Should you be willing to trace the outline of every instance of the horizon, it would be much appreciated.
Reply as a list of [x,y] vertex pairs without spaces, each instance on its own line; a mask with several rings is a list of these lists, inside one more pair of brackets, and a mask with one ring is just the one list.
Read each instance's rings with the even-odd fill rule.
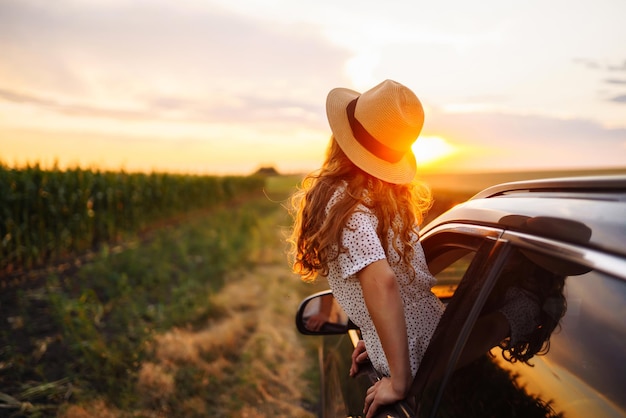
[[[36,161],[27,161],[21,164],[10,164],[0,158],[0,167],[19,171],[36,168],[37,167],[43,171],[53,171],[57,170],[62,172],[74,170],[118,173],[123,172],[129,174],[165,174],[189,176],[214,176],[218,177],[229,176],[251,176],[267,170],[274,170],[277,176],[305,176],[317,170],[319,166],[309,171],[283,171],[272,165],[259,165],[248,172],[228,173],[170,171],[154,169],[142,170],[130,170],[124,167],[114,168],[106,168],[77,164],[61,165],[57,163],[46,164]],[[418,167],[417,176],[444,176],[475,175],[479,176],[490,175],[527,174],[532,175],[556,173],[577,173],[594,175],[594,173],[612,175],[626,174],[626,164],[613,166],[577,167],[538,168],[488,169],[444,170],[434,169],[422,170]]]

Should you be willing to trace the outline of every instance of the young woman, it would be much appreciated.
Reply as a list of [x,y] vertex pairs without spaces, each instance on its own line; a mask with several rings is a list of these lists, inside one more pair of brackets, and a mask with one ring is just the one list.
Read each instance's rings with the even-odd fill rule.
[[334,89],[328,94],[326,108],[332,135],[325,160],[321,168],[304,179],[301,190],[293,197],[295,220],[291,238],[294,271],[306,281],[314,280],[318,274],[327,279],[335,297],[352,321],[360,328],[366,351],[355,351],[355,357],[360,353],[365,354],[384,377],[368,390],[364,405],[366,416],[371,417],[378,407],[405,398],[421,360],[443,311],[443,306],[430,289],[436,282],[428,270],[423,251],[418,240],[418,226],[431,203],[431,196],[427,187],[415,179],[416,165],[411,146],[417,139],[424,121],[424,113],[420,101],[410,89],[394,81],[388,80],[361,94],[345,88]]

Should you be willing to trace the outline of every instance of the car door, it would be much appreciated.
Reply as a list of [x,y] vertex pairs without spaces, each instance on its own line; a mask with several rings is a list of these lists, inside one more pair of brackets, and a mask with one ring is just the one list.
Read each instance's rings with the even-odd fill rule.
[[[478,226],[448,225],[426,235],[422,241],[433,272],[437,276],[455,265],[447,263],[464,250],[474,253],[448,305],[418,372],[413,389],[417,402],[416,417],[483,417],[487,416],[554,417],[625,417],[626,369],[626,327],[623,320],[626,295],[626,262],[623,258],[574,245],[521,233],[482,228]],[[506,310],[508,305],[520,301],[520,289],[530,295],[529,306],[538,301],[533,318],[539,315],[557,317],[555,327],[541,344],[539,352],[527,361],[516,359],[511,347],[512,335],[501,343],[504,347],[497,347],[463,367],[458,367],[457,363],[475,323],[481,316],[493,309]],[[538,288],[551,289],[550,297],[538,298]],[[519,345],[516,353],[521,359],[527,346]],[[505,297],[512,288],[518,291],[516,298]],[[534,324],[533,332],[541,331],[545,324]],[[554,289],[558,289],[560,297],[553,297]],[[476,246],[481,235],[484,242]]]
[[429,416],[431,411],[437,409],[442,392],[468,337],[472,324],[480,312],[480,301],[487,297],[483,290],[492,287],[498,267],[498,260],[503,260],[507,250],[506,242],[500,239],[503,229],[458,223],[442,225],[428,232],[421,240],[431,272],[437,279],[437,285],[432,289],[446,304],[446,309],[431,340],[412,387],[411,394],[416,396],[416,416]]

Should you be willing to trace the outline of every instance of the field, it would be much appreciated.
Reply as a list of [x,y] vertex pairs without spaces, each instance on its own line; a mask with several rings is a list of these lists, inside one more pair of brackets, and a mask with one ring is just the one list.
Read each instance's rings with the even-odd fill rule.
[[0,416],[122,417],[141,416],[313,416],[316,400],[315,341],[300,338],[293,326],[293,314],[303,296],[316,288],[303,284],[289,272],[284,251],[284,233],[289,221],[283,206],[295,179],[272,178],[265,189],[243,194],[219,205],[168,218],[123,241],[104,245],[77,258],[19,274],[11,273],[0,294],[0,315],[6,322],[0,330]]
[[161,173],[140,173],[110,172],[77,168],[66,170],[55,168],[46,170],[37,165],[16,169],[7,167],[0,163],[0,276],[6,276],[14,272],[20,274],[25,270],[59,261],[66,257],[94,248],[104,243],[111,243],[122,239],[129,234],[140,232],[160,221],[199,209],[210,208],[233,199],[237,196],[260,188],[264,180],[258,176],[236,177],[190,176]]
[[[311,417],[317,413],[317,338],[297,335],[292,318],[301,298],[324,287],[324,283],[306,285],[290,272],[286,260],[284,239],[290,220],[283,206],[300,177],[296,176],[267,177],[264,189],[240,194],[218,204],[157,220],[139,232],[125,234],[123,238],[45,267],[9,274],[0,294],[0,318],[5,321],[0,330],[0,417],[89,417],[238,416],[259,417],[276,416]],[[526,175],[487,175],[431,177],[435,202],[428,219],[475,194],[486,183],[516,180]]]

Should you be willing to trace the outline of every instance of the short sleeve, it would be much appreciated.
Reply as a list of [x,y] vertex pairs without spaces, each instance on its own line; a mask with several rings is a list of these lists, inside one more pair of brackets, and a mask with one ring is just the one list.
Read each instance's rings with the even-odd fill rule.
[[505,305],[498,310],[506,317],[510,327],[510,345],[514,345],[529,338],[538,325],[538,318],[540,314],[540,310],[537,299],[529,292],[516,287],[510,287],[507,291],[505,297]]
[[338,265],[341,278],[345,279],[355,274],[373,262],[386,258],[386,255],[376,231],[378,221],[375,215],[364,206],[359,206],[348,220],[342,234],[342,245],[346,250],[339,254]]

